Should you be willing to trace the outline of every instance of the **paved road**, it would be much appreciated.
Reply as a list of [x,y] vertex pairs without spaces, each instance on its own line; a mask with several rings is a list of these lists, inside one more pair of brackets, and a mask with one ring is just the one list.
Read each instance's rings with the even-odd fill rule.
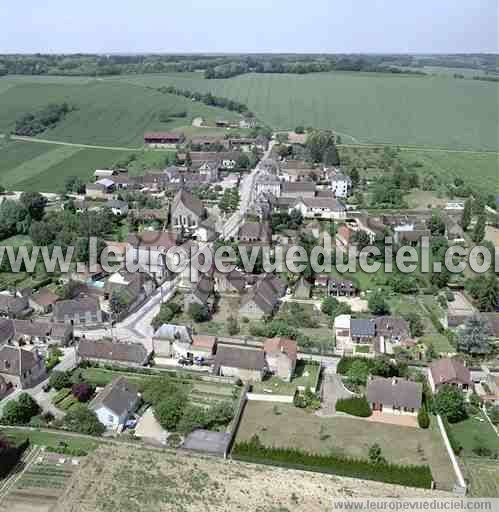
[[[0,415],[1,415],[4,407],[7,402],[18,397],[22,392],[26,392],[34,398],[42,408],[44,412],[50,412],[56,416],[60,416],[61,412],[51,404],[51,399],[52,393],[45,393],[42,389],[44,385],[48,383],[49,378],[47,378],[35,386],[28,389],[18,389],[0,401]],[[70,370],[76,367],[75,351],[75,347],[68,347],[63,349],[64,353],[60,363],[53,369],[57,371],[65,371]]]

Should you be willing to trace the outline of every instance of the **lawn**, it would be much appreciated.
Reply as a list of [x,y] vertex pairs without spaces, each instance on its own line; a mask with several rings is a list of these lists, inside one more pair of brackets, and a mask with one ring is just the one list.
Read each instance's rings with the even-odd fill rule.
[[472,415],[467,419],[455,424],[450,425],[453,434],[456,440],[463,448],[461,455],[465,457],[468,456],[475,456],[473,449],[479,440],[493,453],[499,453],[499,439],[489,423],[482,413]]
[[296,367],[295,374],[291,382],[284,381],[278,377],[274,376],[265,379],[264,381],[255,383],[253,385],[252,391],[256,393],[287,395],[294,395],[297,388],[299,386],[306,388],[308,387],[313,388],[316,382],[319,369],[319,365],[308,363],[303,360],[298,360]]
[[463,459],[465,478],[469,482],[470,490],[470,495],[473,497],[492,497],[499,498],[499,478],[498,473],[497,460],[467,457]]
[[334,72],[302,75],[278,74],[249,74],[228,79],[210,80],[163,75],[150,75],[122,78],[128,83],[156,87],[171,85],[195,91],[208,92],[246,103],[259,118],[276,129],[291,129],[299,125],[333,129],[342,134],[344,142],[392,143],[402,145],[431,146],[498,150],[497,129],[498,110],[497,103],[498,84],[468,80],[456,80],[452,78],[363,73]]
[[[88,80],[85,82],[61,79],[54,81],[37,80],[33,77],[26,77],[26,81],[19,77],[14,81],[15,85],[5,90],[0,96],[0,133],[12,130],[16,119],[22,114],[42,108],[51,103],[67,102],[77,108],[67,115],[64,120],[52,129],[40,134],[40,138],[84,144],[92,144],[106,146],[142,146],[144,132],[151,130],[168,131],[181,126],[190,126],[194,117],[202,117],[210,121],[222,117],[226,119],[237,119],[238,115],[225,110],[192,102],[185,98],[174,95],[164,94],[151,89],[121,81]],[[173,112],[183,110],[187,112],[187,117],[171,118],[171,122],[163,123],[159,121],[159,113],[164,110]]]
[[322,418],[311,413],[287,404],[275,404],[264,402],[248,402],[237,435],[237,441],[248,440],[256,433],[264,445],[271,446],[291,447],[311,452],[326,454],[334,453],[345,456],[367,458],[369,447],[376,442],[380,445],[384,457],[390,462],[401,464],[429,464],[438,487],[442,489],[451,489],[454,482],[454,475],[452,467],[436,425],[427,430],[370,422],[361,419],[344,417]]
[[447,336],[439,334],[432,334],[430,335],[426,335],[422,337],[420,341],[426,345],[433,345],[434,350],[439,354],[455,353],[456,349],[451,345]]
[[88,452],[92,451],[100,445],[99,441],[78,437],[69,436],[62,433],[49,433],[36,430],[25,430],[9,428],[10,429],[0,430],[0,435],[13,439],[20,440],[29,438],[31,444],[34,445],[55,447],[59,446],[61,442],[65,443],[71,448],[84,450]]

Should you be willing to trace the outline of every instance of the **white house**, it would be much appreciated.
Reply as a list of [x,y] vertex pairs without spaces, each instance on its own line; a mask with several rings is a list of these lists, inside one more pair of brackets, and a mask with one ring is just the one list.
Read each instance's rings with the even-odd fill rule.
[[124,377],[118,377],[106,386],[89,404],[89,408],[95,412],[100,422],[109,430],[118,431],[122,431],[128,418],[136,409],[140,399],[136,388],[130,384]]
[[289,214],[294,208],[300,211],[304,218],[334,219],[338,220],[346,218],[346,208],[339,200],[331,198],[324,198],[318,197],[306,198],[298,198],[289,210]]
[[332,169],[325,169],[325,172],[330,182],[330,187],[336,197],[346,198],[351,190],[352,184],[350,177],[344,174],[337,167]]

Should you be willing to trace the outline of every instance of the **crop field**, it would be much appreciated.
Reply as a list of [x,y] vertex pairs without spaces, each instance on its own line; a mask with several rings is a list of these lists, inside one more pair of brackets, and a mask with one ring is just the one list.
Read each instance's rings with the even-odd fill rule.
[[390,143],[415,146],[433,146],[460,149],[498,150],[498,113],[497,96],[499,85],[495,83],[461,80],[439,76],[435,77],[337,72],[302,75],[250,74],[229,79],[207,80],[200,78],[182,78],[178,76],[158,75],[115,78],[111,80],[156,87],[169,84],[180,88],[212,93],[246,103],[260,118],[275,129],[291,129],[298,125],[333,129],[343,135],[344,142]]
[[89,179],[96,168],[104,168],[112,164],[123,155],[123,151],[102,149],[92,149],[41,143],[17,141],[12,140],[0,147],[0,184],[10,189],[17,190],[32,190],[44,192],[63,191],[65,180],[68,176],[78,176],[84,180]]
[[[193,102],[175,95],[163,94],[154,90],[124,82],[118,82],[98,80],[37,80],[33,77],[27,77],[25,81],[21,78],[2,80],[3,93],[0,88],[0,133],[12,130],[18,117],[25,113],[38,110],[52,103],[66,102],[75,108],[55,127],[42,133],[39,138],[82,144],[92,144],[104,146],[142,146],[144,132],[150,130],[168,131],[181,126],[190,126],[194,117],[202,117],[208,120],[214,120],[218,118],[233,119],[238,118],[235,113]],[[172,118],[170,122],[164,123],[159,121],[159,113],[164,110],[173,112],[186,111],[187,117]],[[12,85],[7,88],[6,83]]]
[[76,465],[72,463],[72,459],[60,455],[41,452],[38,446],[30,452],[23,472],[16,479],[14,485],[9,484],[10,489],[0,502],[0,512],[47,512],[52,509],[68,485],[73,474],[78,470],[81,458]]

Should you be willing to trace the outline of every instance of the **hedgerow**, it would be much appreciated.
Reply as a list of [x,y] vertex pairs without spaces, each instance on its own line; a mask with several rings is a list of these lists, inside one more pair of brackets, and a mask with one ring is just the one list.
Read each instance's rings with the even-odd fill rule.
[[295,469],[321,472],[363,479],[381,481],[387,483],[423,488],[432,488],[432,475],[428,465],[413,466],[384,463],[374,463],[367,460],[339,457],[334,455],[320,455],[287,448],[265,447],[256,435],[249,441],[236,444],[232,452],[233,458],[244,461],[282,466]]
[[354,397],[350,398],[341,399],[337,400],[335,407],[337,411],[360,417],[368,417],[372,415],[372,411],[370,406],[365,397]]

